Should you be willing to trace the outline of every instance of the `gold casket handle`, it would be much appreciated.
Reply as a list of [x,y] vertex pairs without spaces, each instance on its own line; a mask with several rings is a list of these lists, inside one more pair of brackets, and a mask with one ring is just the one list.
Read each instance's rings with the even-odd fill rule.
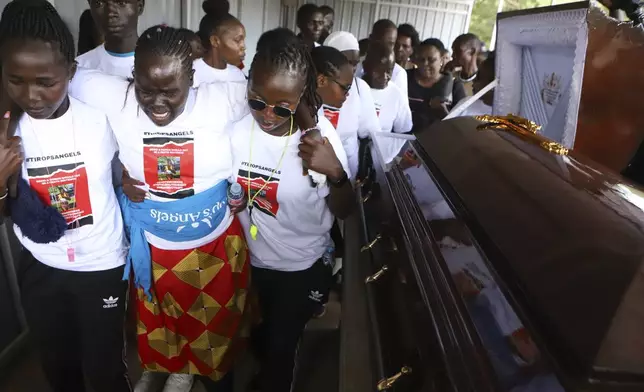
[[507,116],[493,116],[489,115],[475,116],[475,119],[484,123],[477,127],[478,130],[482,130],[495,129],[508,131],[518,135],[524,139],[536,145],[549,152],[559,155],[567,155],[569,150],[562,145],[556,142],[542,136],[537,133],[542,127],[531,121],[521,117],[510,114]]
[[386,265],[384,265],[379,271],[374,274],[370,276],[365,279],[365,283],[372,283],[380,279],[388,270],[388,266]]
[[393,387],[396,382],[402,377],[412,373],[412,368],[407,366],[403,366],[400,372],[391,377],[382,380],[378,382],[377,387],[378,391],[384,391],[388,390]]
[[367,202],[371,197],[373,192],[371,191],[373,190],[369,190],[366,195],[362,198],[362,202],[363,204]]
[[380,234],[378,234],[372,241],[365,245],[361,248],[361,252],[364,252],[373,248],[377,242],[381,240],[382,239],[382,235]]

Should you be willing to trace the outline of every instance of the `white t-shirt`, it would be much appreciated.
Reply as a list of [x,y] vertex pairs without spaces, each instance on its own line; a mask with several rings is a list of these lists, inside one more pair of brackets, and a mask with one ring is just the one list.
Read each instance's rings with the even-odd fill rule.
[[134,63],[134,53],[120,54],[112,54],[105,50],[104,45],[100,45],[92,50],[81,55],[76,58],[79,67],[98,70],[109,75],[118,76],[124,78],[131,78],[133,73]]
[[[391,80],[399,89],[404,98],[408,100],[408,79],[406,70],[396,63],[393,70]],[[355,76],[361,79],[364,74],[363,66],[361,61],[357,67]]]
[[21,117],[15,135],[21,137],[25,158],[22,167],[22,175],[43,202],[58,209],[71,227],[78,227],[66,231],[63,237],[54,243],[38,244],[23,236],[20,228],[14,225],[16,236],[25,248],[29,250],[37,260],[54,268],[73,271],[100,271],[112,269],[124,265],[126,251],[123,233],[123,224],[120,211],[113,188],[110,163],[117,149],[106,115],[70,97],[70,109],[58,119],[42,120],[31,119],[26,113]]
[[197,87],[203,83],[222,82],[246,82],[246,78],[243,72],[238,67],[228,64],[226,68],[222,70],[211,67],[202,59],[198,59],[193,62],[193,67],[195,71],[193,87]]
[[[229,139],[226,131],[229,123],[241,119],[248,111],[246,100],[246,83],[207,83],[190,91],[183,113],[167,126],[158,127],[139,109],[133,87],[129,89],[126,100],[127,81],[94,71],[79,70],[72,82],[72,95],[106,112],[119,146],[119,158],[128,171],[131,177],[144,182],[151,199],[159,201],[171,201],[205,191],[223,180],[228,180],[232,173],[232,158]],[[192,249],[213,241],[227,229],[232,221],[232,217],[228,211],[222,223],[213,233],[199,240],[179,242],[167,241],[146,232],[146,239],[157,248],[171,250]]]
[[358,136],[361,138],[365,138],[369,137],[371,133],[376,132],[380,130],[380,124],[377,112],[376,113],[374,101],[370,87],[362,78],[355,78],[355,82],[351,92],[352,95],[355,88],[355,93],[360,99],[360,126],[358,130]]
[[[291,137],[276,137],[263,132],[250,113],[245,118],[233,125],[230,131],[233,150],[235,180],[240,183],[247,194],[250,181],[251,195],[261,189],[261,194],[253,201],[252,221],[258,228],[257,240],[252,240],[250,233],[250,219],[248,209],[238,215],[245,230],[251,255],[251,261],[254,266],[281,271],[298,271],[308,269],[323,255],[330,240],[330,231],[334,218],[326,203],[326,198],[330,193],[328,185],[312,187],[308,176],[304,176],[302,170],[302,160],[298,156],[301,133],[298,129]],[[345,170],[349,174],[346,156],[339,138],[333,127],[325,118],[321,117],[318,122],[322,135],[328,139]],[[283,152],[284,156],[280,167],[277,167]]]
[[355,78],[348,96],[343,105],[340,109],[327,105],[323,105],[318,114],[319,117],[325,116],[336,130],[342,142],[353,178],[357,175],[359,160],[359,149],[358,136],[365,137],[371,133],[379,131],[380,127],[375,110],[370,88],[362,79]]
[[396,84],[390,83],[383,89],[371,89],[371,93],[373,97],[374,103],[380,124],[380,131],[385,132],[390,132],[403,133],[410,132],[412,128],[412,117],[407,98],[403,98]]

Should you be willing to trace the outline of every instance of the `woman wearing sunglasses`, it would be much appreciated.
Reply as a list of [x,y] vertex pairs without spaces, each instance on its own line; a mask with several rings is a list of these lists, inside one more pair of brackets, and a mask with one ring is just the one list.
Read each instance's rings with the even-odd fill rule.
[[193,58],[190,43],[181,31],[167,26],[153,26],[141,35],[136,46],[132,84],[96,71],[79,70],[72,83],[72,94],[79,99],[106,112],[119,147],[119,158],[130,175],[124,177],[124,187],[132,203],[120,195],[121,207],[131,245],[128,257],[126,277],[132,272],[137,289],[138,343],[139,354],[145,373],[136,390],[145,390],[157,379],[152,372],[170,374],[165,390],[190,390],[194,374],[205,385],[207,391],[233,391],[233,382],[230,370],[249,331],[246,315],[250,265],[243,228],[228,208],[226,194],[232,172],[232,157],[226,126],[247,114],[246,83],[212,83],[193,88]]
[[352,66],[346,56],[336,49],[328,46],[323,46],[313,49],[311,55],[317,71],[317,92],[322,99],[323,105],[318,115],[326,117],[335,128],[342,142],[343,147],[347,155],[350,170],[353,176],[357,175],[358,163],[358,137],[360,102],[358,95],[351,96],[350,92],[355,81]]
[[[294,112],[300,102],[310,103],[309,112],[316,113],[322,102],[316,91],[317,75],[307,47],[288,29],[275,29],[261,36],[250,70],[247,94],[250,113],[230,129],[236,180],[248,194],[247,208],[238,215],[246,233],[251,256],[253,285],[258,294],[262,323],[256,334],[258,354],[262,365],[258,380],[261,391],[289,391],[291,386],[297,344],[306,324],[327,295],[331,284],[331,266],[321,260],[330,242],[329,232],[335,216],[345,218],[351,213],[355,200],[342,144],[333,126],[323,117],[319,118],[318,132],[303,130],[294,123]],[[313,185],[302,169],[303,165],[326,177],[324,182]]]

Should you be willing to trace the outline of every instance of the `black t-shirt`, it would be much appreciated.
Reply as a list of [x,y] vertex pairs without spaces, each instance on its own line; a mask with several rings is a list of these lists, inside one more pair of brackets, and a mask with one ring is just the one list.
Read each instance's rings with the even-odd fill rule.
[[420,85],[414,75],[415,69],[407,70],[408,78],[408,89],[409,105],[412,113],[413,127],[414,131],[420,130],[436,121],[441,120],[443,116],[440,112],[430,109],[429,104],[430,100],[435,97],[450,98],[453,106],[466,96],[464,85],[450,74],[442,74],[442,77],[432,86],[428,88]]

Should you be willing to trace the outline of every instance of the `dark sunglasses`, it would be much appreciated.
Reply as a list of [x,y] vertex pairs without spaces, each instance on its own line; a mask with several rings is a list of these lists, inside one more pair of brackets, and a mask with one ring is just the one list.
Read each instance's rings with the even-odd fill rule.
[[248,99],[248,104],[251,109],[255,111],[264,111],[267,107],[272,108],[273,113],[277,116],[285,118],[292,116],[296,113],[288,108],[274,105],[270,105],[263,101],[258,99]]
[[345,93],[346,94],[348,94],[352,86],[352,84],[347,85],[343,85],[343,84],[334,79],[330,79],[339,86]]

